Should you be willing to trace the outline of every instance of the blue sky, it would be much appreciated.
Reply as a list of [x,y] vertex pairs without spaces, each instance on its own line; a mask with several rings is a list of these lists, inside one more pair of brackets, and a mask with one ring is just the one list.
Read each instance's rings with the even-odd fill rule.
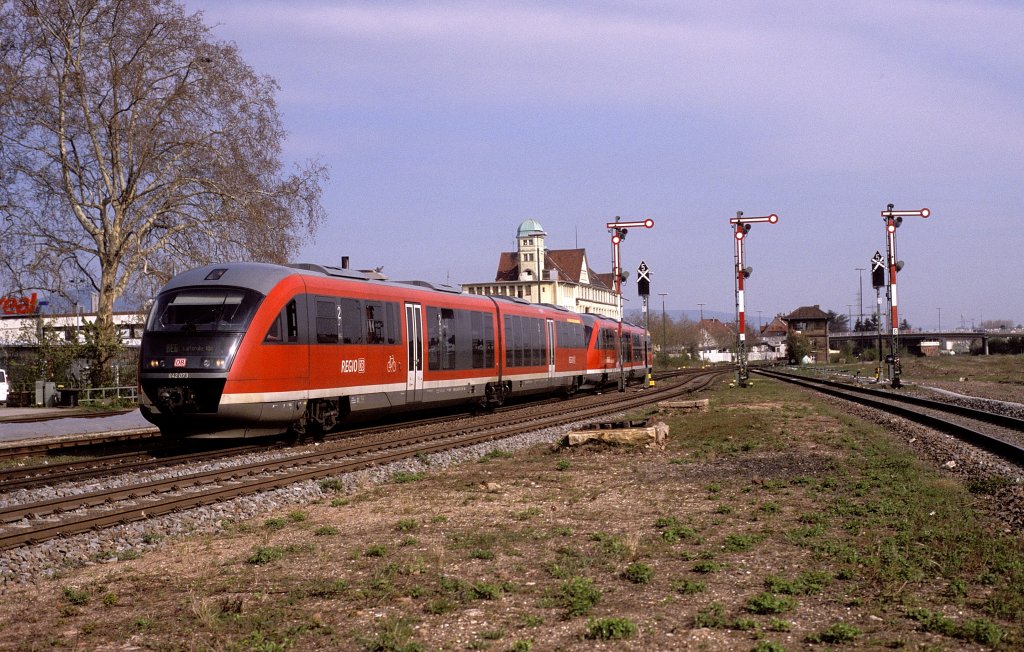
[[[335,265],[346,254],[357,268],[382,266],[391,277],[458,283],[492,280],[500,251],[513,249],[517,224],[530,217],[544,225],[550,248],[585,247],[596,271],[611,271],[606,221],[654,218],[653,231],[632,231],[622,246],[623,266],[631,271],[626,310],[638,308],[634,271],[642,258],[652,270],[652,293],[667,292],[667,308],[733,311],[733,241],[728,221],[739,209],[749,216],[778,213],[779,224],[753,226],[744,250],[754,275],[747,281],[747,311],[751,321],[811,304],[857,315],[859,275],[877,249],[886,254],[882,211],[890,201],[899,209],[931,208],[930,219],[908,218],[898,232],[899,257],[907,263],[899,278],[900,312],[916,327],[954,327],[996,317],[1024,323],[1024,283],[1018,281],[1024,184],[1024,5],[1014,2],[612,2],[384,2],[229,0],[187,0],[189,11],[202,11],[216,38],[236,42],[250,65],[279,82],[278,102],[288,135],[283,156],[288,163],[318,156],[331,169],[323,200],[330,219],[302,252],[302,259]],[[869,272],[864,272],[864,310],[874,305]]]

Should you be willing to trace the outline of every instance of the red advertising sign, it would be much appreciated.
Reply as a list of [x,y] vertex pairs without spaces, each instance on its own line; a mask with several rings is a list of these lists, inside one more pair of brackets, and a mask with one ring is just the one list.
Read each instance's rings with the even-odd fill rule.
[[24,315],[35,314],[38,310],[38,298],[35,292],[30,297],[9,295],[0,297],[0,313],[6,316],[11,315]]

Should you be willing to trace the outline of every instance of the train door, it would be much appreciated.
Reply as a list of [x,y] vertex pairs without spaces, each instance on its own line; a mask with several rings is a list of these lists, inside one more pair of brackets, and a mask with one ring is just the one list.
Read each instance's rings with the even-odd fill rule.
[[555,364],[556,360],[555,341],[555,332],[554,321],[551,319],[547,319],[547,340],[548,344],[547,348],[548,354],[547,358],[548,370],[548,377],[550,379],[555,377]]
[[422,306],[419,304],[405,303],[407,334],[407,376],[406,403],[423,402],[423,342],[422,319]]

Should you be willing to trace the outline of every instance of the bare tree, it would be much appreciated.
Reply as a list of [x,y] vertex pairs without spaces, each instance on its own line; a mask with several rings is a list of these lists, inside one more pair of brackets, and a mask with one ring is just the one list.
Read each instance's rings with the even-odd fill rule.
[[117,337],[112,318],[115,301],[133,290],[161,285],[177,270],[214,260],[239,259],[283,261],[322,220],[321,185],[327,172],[313,161],[287,175],[279,159],[284,134],[275,102],[276,81],[253,71],[241,58],[234,44],[213,41],[200,13],[189,15],[173,0],[0,0],[0,174],[4,175],[0,204],[7,243],[21,255],[7,260],[8,272],[22,288],[37,288],[67,297],[71,281],[84,278],[98,296],[94,373],[102,371]]

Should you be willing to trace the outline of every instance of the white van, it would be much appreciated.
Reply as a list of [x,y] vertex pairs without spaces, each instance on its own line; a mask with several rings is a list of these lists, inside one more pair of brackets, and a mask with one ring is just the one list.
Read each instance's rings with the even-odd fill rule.
[[0,404],[5,405],[7,401],[8,397],[9,386],[5,371],[2,369],[0,369]]

